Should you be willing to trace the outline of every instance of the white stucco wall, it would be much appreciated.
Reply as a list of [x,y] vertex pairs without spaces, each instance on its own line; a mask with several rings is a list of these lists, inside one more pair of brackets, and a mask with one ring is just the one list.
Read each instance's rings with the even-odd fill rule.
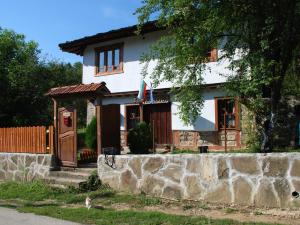
[[198,118],[193,125],[185,125],[181,119],[180,118],[178,113],[179,111],[178,107],[180,103],[176,102],[172,102],[172,108],[171,106],[172,116],[172,130],[185,130],[206,131],[214,131],[215,129],[215,102],[214,98],[217,97],[221,97],[226,95],[224,91],[218,90],[211,90],[209,91],[205,91],[203,94],[204,103],[201,114]]
[[[151,44],[158,40],[160,36],[164,34],[163,30],[147,34],[143,36],[124,38],[88,46],[85,50],[83,60],[83,74],[82,81],[84,84],[97,83],[104,81],[109,89],[112,93],[119,92],[137,91],[139,89],[141,77],[141,73],[143,66],[140,62],[140,58],[144,53],[148,51]],[[180,119],[178,113],[178,102],[173,102],[171,107],[172,113],[172,130],[186,130],[209,131],[213,131],[215,128],[215,114],[214,97],[220,96],[224,96],[223,92],[216,90],[205,91],[203,95],[204,103],[202,113],[194,124],[186,126]],[[124,43],[123,68],[124,73],[102,76],[95,76],[95,47],[110,45],[116,43]],[[204,83],[208,84],[217,83],[221,83],[226,81],[226,75],[230,74],[230,71],[226,68],[228,64],[227,60],[220,63],[214,62],[208,63],[208,68],[204,75]],[[124,125],[125,113],[125,105],[134,103],[133,97],[121,97],[116,98],[108,98],[103,100],[103,105],[112,104],[120,104],[121,124],[121,130],[125,129]],[[172,86],[172,83],[165,82],[160,84],[157,88],[167,88]],[[152,61],[149,66],[149,73],[154,67],[156,62]],[[148,85],[151,81],[148,76],[145,79]],[[223,53],[219,50],[218,54],[220,55]]]
[[[86,48],[84,52],[83,63],[83,77],[82,82],[85,84],[102,82],[102,81],[106,82],[107,86],[112,93],[117,92],[135,91],[139,89],[140,82],[141,78],[141,73],[143,66],[140,62],[140,58],[143,54],[143,53],[147,52],[151,44],[153,44],[163,33],[163,31],[158,31],[147,34],[143,37],[130,37],[102,43],[91,45]],[[124,52],[123,59],[124,63],[123,68],[124,73],[118,74],[109,75],[101,76],[95,76],[95,52],[93,48],[108,45],[115,43],[124,43]],[[226,62],[219,63],[213,62],[208,63],[209,67],[204,75],[204,80],[206,84],[214,83],[218,83],[225,82],[227,78],[219,74],[228,74],[231,72],[225,67],[229,64]],[[157,88],[163,88],[170,87],[172,83],[165,82],[160,84]],[[149,66],[149,73],[154,68],[155,62],[153,61]],[[145,79],[148,84],[151,82],[149,78]]]

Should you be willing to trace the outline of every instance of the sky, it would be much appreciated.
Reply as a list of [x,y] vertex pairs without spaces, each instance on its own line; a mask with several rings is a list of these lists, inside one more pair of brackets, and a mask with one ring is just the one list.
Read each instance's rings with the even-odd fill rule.
[[15,32],[24,34],[27,41],[32,40],[36,41],[42,51],[42,57],[73,63],[78,61],[82,62],[82,57],[72,54],[63,52],[59,49],[58,44],[98,33],[132,25],[137,24],[137,16],[133,15],[136,9],[141,5],[140,0],[0,0],[0,28],[15,30]]

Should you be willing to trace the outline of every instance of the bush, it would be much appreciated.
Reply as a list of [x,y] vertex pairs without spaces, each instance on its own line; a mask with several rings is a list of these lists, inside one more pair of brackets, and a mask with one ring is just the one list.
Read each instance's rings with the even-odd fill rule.
[[150,126],[144,122],[140,122],[142,123],[138,123],[136,127],[132,129],[129,130],[128,137],[128,145],[130,149],[130,152],[134,154],[148,154],[149,152],[149,150],[152,146],[152,134]]
[[97,122],[96,117],[93,117],[91,121],[86,128],[85,139],[85,143],[87,147],[93,150],[96,150],[97,146]]
[[86,147],[85,142],[85,128],[83,129],[78,129],[77,132],[77,145],[79,148],[84,147]]
[[80,183],[79,187],[79,191],[82,192],[84,192],[95,191],[101,187],[101,181],[98,176],[97,171],[93,171],[91,175],[89,176],[87,181],[85,182]]

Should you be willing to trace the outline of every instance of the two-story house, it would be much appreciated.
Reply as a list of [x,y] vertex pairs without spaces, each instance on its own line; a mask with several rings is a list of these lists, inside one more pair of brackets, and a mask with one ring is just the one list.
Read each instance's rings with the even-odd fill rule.
[[[132,26],[106,32],[63,43],[59,45],[62,51],[63,51],[83,56],[83,67],[82,84],[88,84],[105,82],[110,93],[105,95],[102,101],[102,105],[116,104],[120,105],[120,116],[121,144],[125,147],[127,143],[126,138],[127,131],[135,125],[141,119],[151,124],[154,129],[155,143],[158,146],[174,146],[178,148],[195,149],[199,146],[204,145],[208,145],[210,150],[219,150],[223,149],[224,143],[224,128],[226,123],[227,135],[227,145],[231,147],[238,148],[241,146],[240,111],[237,101],[233,99],[228,98],[225,92],[221,89],[220,85],[227,81],[224,75],[231,72],[225,67],[229,64],[226,61],[221,63],[217,62],[218,54],[221,54],[220,48],[213,50],[210,55],[210,62],[208,62],[208,69],[204,76],[205,86],[205,90],[203,94],[204,102],[202,111],[195,123],[191,125],[185,125],[178,115],[178,107],[180,103],[172,100],[169,91],[172,84],[167,82],[161,83],[158,87],[154,89],[154,103],[152,104],[147,100],[141,108],[136,100],[141,80],[141,73],[143,66],[140,62],[141,55],[148,51],[150,46],[163,35],[165,31],[155,26],[155,23],[150,22],[145,24],[141,35],[136,35],[137,26]],[[93,104],[89,102],[88,107],[88,122],[94,114],[95,116],[95,108]],[[149,86],[151,81],[148,76],[144,79]],[[155,67],[155,62],[151,62],[149,69]],[[226,109],[227,116],[223,116]],[[109,120],[112,118],[104,118]]]

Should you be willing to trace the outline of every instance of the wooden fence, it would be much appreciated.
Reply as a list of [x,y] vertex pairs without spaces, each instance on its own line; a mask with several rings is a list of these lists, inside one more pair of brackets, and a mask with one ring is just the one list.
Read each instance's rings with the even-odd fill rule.
[[54,131],[53,126],[48,127],[42,126],[36,126],[34,127],[20,127],[4,128],[0,128],[0,152],[19,153],[28,153],[41,154],[48,153],[53,154],[53,148],[54,144],[53,133]]

